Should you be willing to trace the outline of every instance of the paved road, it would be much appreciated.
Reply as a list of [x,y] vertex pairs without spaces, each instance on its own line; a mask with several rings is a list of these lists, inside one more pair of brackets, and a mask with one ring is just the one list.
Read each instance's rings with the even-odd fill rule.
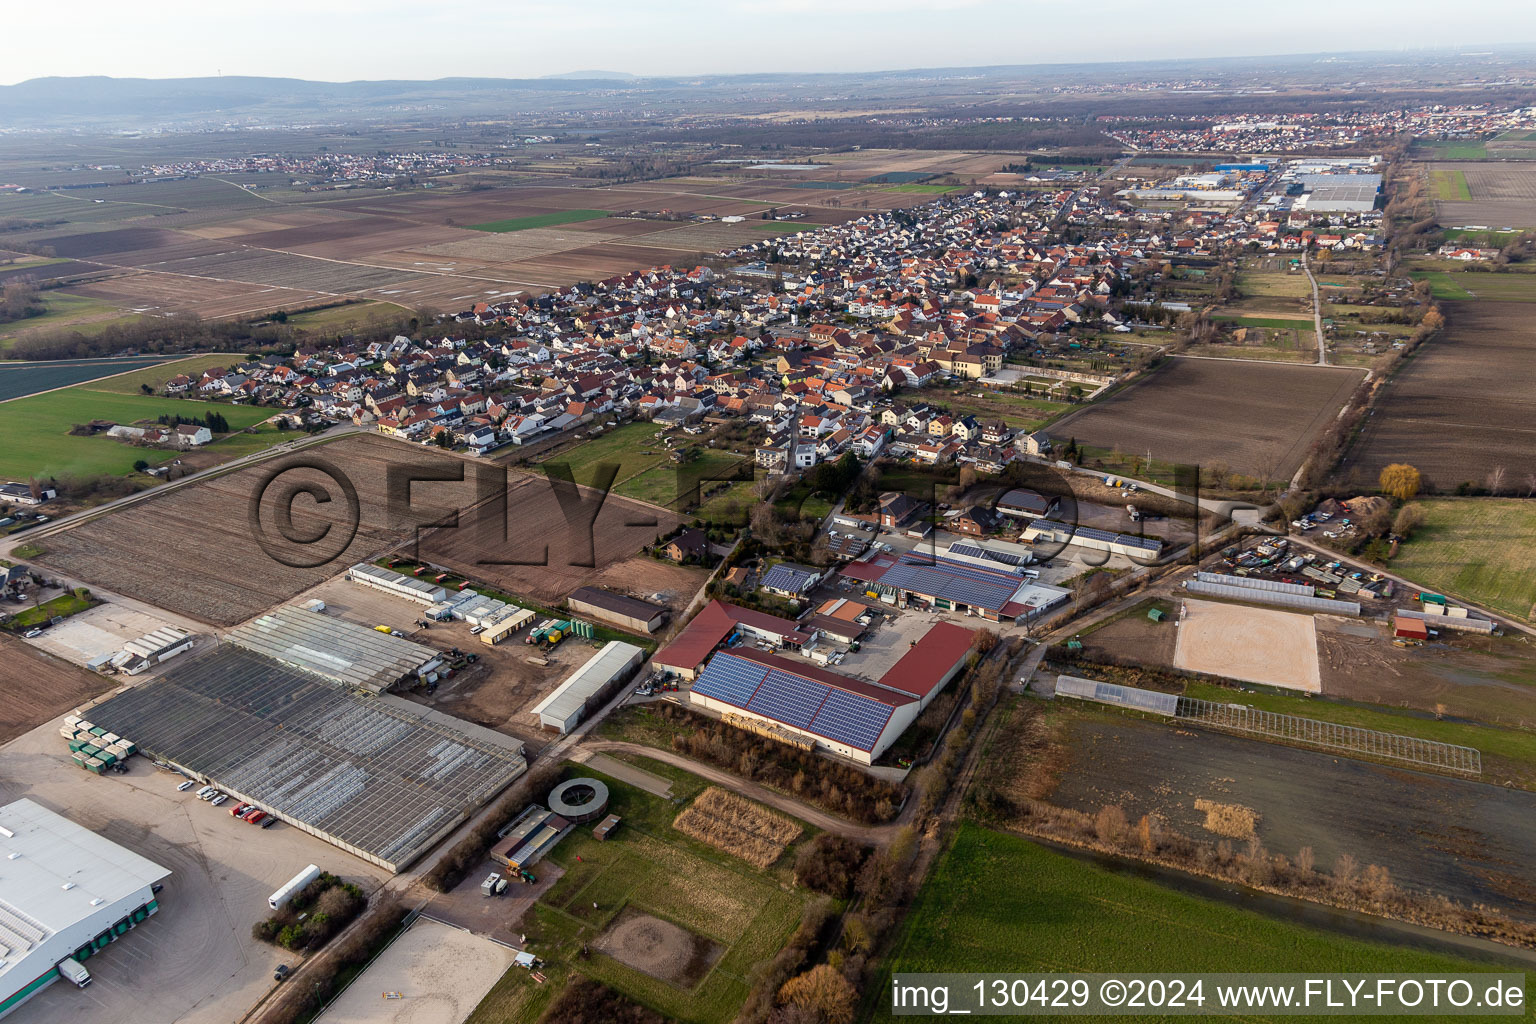
[[[811,805],[730,773],[669,750],[621,741],[590,740],[583,746],[594,751],[615,751],[643,756],[682,768],[714,784],[780,810],[823,830],[882,846],[888,843],[903,823],[901,819],[885,826],[863,826],[823,811]],[[909,800],[902,817],[915,805],[915,800]]]
[[1303,250],[1302,259],[1303,267],[1311,287],[1314,327],[1318,350],[1317,365],[1327,365],[1324,335],[1320,312],[1321,308],[1318,284],[1311,270],[1307,252]]

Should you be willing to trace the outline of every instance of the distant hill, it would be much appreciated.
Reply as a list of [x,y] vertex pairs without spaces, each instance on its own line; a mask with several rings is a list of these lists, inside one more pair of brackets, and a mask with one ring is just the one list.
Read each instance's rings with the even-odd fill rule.
[[545,80],[576,80],[593,81],[606,80],[629,81],[638,81],[640,77],[626,72],[594,70],[576,71],[540,76]]

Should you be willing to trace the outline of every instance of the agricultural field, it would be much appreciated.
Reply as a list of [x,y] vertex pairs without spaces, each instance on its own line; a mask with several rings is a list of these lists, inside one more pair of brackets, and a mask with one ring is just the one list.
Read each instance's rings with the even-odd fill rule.
[[[547,983],[539,986],[525,970],[510,970],[469,1017],[467,1024],[533,1024],[562,985],[580,972],[673,1019],[694,1024],[727,1024],[746,997],[753,967],[772,958],[797,925],[807,894],[789,887],[788,856],[762,871],[672,828],[673,803],[580,766],[567,773],[601,777],[610,789],[610,811],[623,817],[623,823],[608,841],[596,841],[588,828],[576,828],[534,871],[562,873],[523,919],[529,949],[547,961]],[[697,792],[700,781],[691,777],[691,784],[673,785],[674,794],[685,799]],[[579,957],[583,944],[591,947],[589,959]]]
[[0,477],[15,479],[74,476],[125,475],[139,458],[157,466],[180,454],[171,450],[137,447],[103,436],[72,436],[69,432],[74,425],[102,419],[128,425],[169,413],[195,418],[211,411],[224,415],[234,431],[253,425],[272,415],[272,410],[241,406],[93,390],[85,385],[0,403],[0,434],[10,442],[0,453]]
[[[515,472],[509,476],[505,506],[493,502],[464,513],[457,527],[423,531],[418,544],[422,557],[493,586],[552,607],[580,585],[597,585],[625,593],[662,594],[660,601],[680,611],[703,584],[708,572],[642,556],[639,549],[674,529],[682,521],[681,517],[612,493],[605,495],[584,486],[579,493],[579,504],[569,496],[563,502],[546,477]],[[432,505],[451,508],[448,497],[433,496]],[[453,494],[464,494],[474,485],[471,480]]]
[[1486,158],[1488,154],[1484,143],[1470,140],[1420,140],[1413,142],[1413,148],[1416,152],[1425,150],[1425,155],[1434,160],[1481,160]]
[[[1403,945],[1400,931],[1360,924],[1358,938],[1324,928],[1325,916],[1288,909],[1285,916],[1271,916],[1224,900],[1184,892],[1144,877],[1059,853],[1027,840],[966,822],[935,866],[899,936],[889,970],[893,972],[1175,972],[1198,971],[1249,972],[1284,971],[1417,972],[1516,969],[1514,958],[1491,962],[1472,953],[1465,958]],[[872,999],[874,1021],[897,1021],[883,996]],[[879,994],[890,991],[884,977],[871,988]]]
[[1506,473],[1505,488],[1522,488],[1525,475],[1535,469],[1530,453],[1536,450],[1536,430],[1530,423],[1528,399],[1536,387],[1536,364],[1530,356],[1536,348],[1536,307],[1506,302],[1460,302],[1447,304],[1447,327],[1442,336],[1420,348],[1384,387],[1339,475],[1348,485],[1374,489],[1381,469],[1392,462],[1408,462],[1421,470],[1433,491],[1450,492],[1464,482],[1481,487],[1490,473],[1502,465]]
[[43,652],[15,636],[0,631],[0,661],[8,667],[0,677],[0,738],[0,743],[7,742],[113,688],[114,684],[107,678],[80,668],[52,655]]
[[1440,222],[1450,225],[1476,224],[1495,229],[1536,227],[1536,162],[1526,160],[1513,162],[1455,163],[1431,163],[1429,171],[1432,197],[1436,200]]
[[1245,270],[1238,275],[1236,285],[1238,292],[1245,297],[1288,298],[1304,299],[1310,296],[1310,287],[1306,275],[1300,271],[1251,271]]
[[[1336,752],[1308,750],[1204,729],[1180,729],[1172,724],[1079,705],[1061,712],[1055,725],[1059,773],[1049,799],[1052,805],[1093,814],[1106,805],[1118,805],[1131,822],[1153,813],[1173,832],[1208,842],[1257,838],[1270,852],[1293,857],[1302,847],[1312,847],[1319,870],[1327,870],[1340,854],[1349,853],[1361,866],[1377,864],[1389,869],[1394,882],[1411,891],[1435,893],[1467,905],[1486,905],[1528,921],[1536,918],[1526,895],[1536,880],[1536,869],[1516,853],[1536,838],[1536,793],[1353,759]],[[1199,800],[1249,810],[1253,827],[1248,835],[1223,834],[1210,828]],[[1223,690],[1225,701],[1250,702],[1250,695]],[[1366,807],[1360,793],[1374,794]]]
[[1444,201],[1468,201],[1472,198],[1464,172],[1452,169],[1445,170],[1430,170],[1429,181],[1432,198]]
[[117,381],[145,372],[153,373],[155,365],[166,363],[171,356],[134,356],[118,358],[66,360],[37,362],[0,362],[0,402],[91,381],[95,390],[122,390]]
[[1484,300],[1498,302],[1536,302],[1536,274],[1524,272],[1503,272],[1499,273],[1457,270],[1414,270],[1411,276],[1416,279],[1430,281],[1433,298],[1453,301]]
[[41,300],[46,311],[40,315],[0,325],[0,351],[4,351],[15,338],[34,334],[67,330],[86,334],[136,318],[136,314],[127,312],[116,304],[81,291],[77,293],[49,290],[42,293]]
[[[1071,407],[1068,402],[1028,396],[1013,390],[985,389],[963,383],[955,387],[935,386],[919,389],[916,394],[959,415],[972,414],[983,422],[1002,420],[1012,428],[1033,431]],[[1014,368],[1028,370],[1027,366],[1015,366]],[[1091,392],[1092,386],[1080,385]],[[1067,384],[1068,390],[1075,385]]]
[[1222,463],[1235,472],[1276,481],[1288,480],[1301,463],[1313,439],[1331,421],[1362,377],[1358,371],[1340,368],[1182,358],[1174,358],[1138,382],[1056,422],[1050,430],[1054,437],[1074,437],[1082,444],[1136,454],[1150,452],[1152,459],[1205,464]]
[[[373,435],[351,435],[295,457],[322,460],[344,470],[358,494],[356,534],[343,546],[330,542],[321,552],[283,543],[272,518],[286,489],[309,484],[334,498],[323,505],[305,497],[293,501],[294,531],[309,535],[327,526],[340,538],[348,529],[351,513],[335,482],[322,472],[293,466],[282,473],[279,485],[258,492],[271,470],[287,464],[282,460],[206,479],[148,499],[40,539],[46,552],[37,561],[79,579],[211,625],[230,627],[410,537],[397,526],[388,506],[387,472],[391,466],[442,467],[451,457]],[[421,501],[472,503],[473,478],[462,484],[435,484]],[[302,567],[289,567],[264,550],[247,518],[252,498],[261,493],[260,521],[276,552]],[[304,568],[303,562],[336,551],[329,562]],[[130,396],[102,396],[122,401],[141,401]],[[221,406],[231,417],[240,408]],[[123,448],[136,458],[141,449]]]
[[[1451,594],[1503,614],[1536,622],[1536,505],[1529,499],[1503,498],[1421,499],[1412,503],[1424,513],[1424,523],[1407,543],[1401,545],[1392,563],[1392,570],[1436,592]],[[1524,494],[1536,485],[1536,462],[1527,461],[1526,479],[1511,479],[1507,488]]]
[[794,820],[729,791],[711,787],[697,797],[673,822],[673,827],[684,834],[743,860],[761,870],[773,865],[804,830]]
[[517,218],[508,219],[467,226],[472,230],[500,233],[514,232],[535,228],[542,228],[597,219],[605,219],[608,215],[607,211],[575,209]]
[[142,386],[147,385],[154,391],[161,391],[168,380],[180,374],[195,378],[211,368],[220,367],[227,368],[246,361],[246,355],[238,353],[208,353],[179,359],[162,357],[158,358],[155,365],[90,382],[88,390],[112,392],[123,394],[142,394]]

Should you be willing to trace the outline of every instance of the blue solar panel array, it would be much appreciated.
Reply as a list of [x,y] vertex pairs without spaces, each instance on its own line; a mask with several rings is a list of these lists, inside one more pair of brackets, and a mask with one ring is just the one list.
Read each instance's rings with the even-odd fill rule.
[[872,750],[893,714],[893,708],[885,703],[814,680],[725,653],[717,654],[706,666],[693,686],[694,693],[723,701],[750,712],[860,750]]
[[710,660],[693,687],[694,691],[744,708],[768,672],[765,666],[721,652]]
[[1030,559],[1029,555],[1015,553],[984,548],[976,544],[963,542],[954,542],[949,545],[948,552],[952,554],[981,558],[1007,565],[1020,566],[1027,564]]
[[747,709],[802,729],[810,726],[830,690],[826,685],[778,671],[771,671],[748,704]]
[[831,690],[815,720],[813,731],[836,739],[858,749],[871,750],[891,717],[893,709],[876,701],[840,690]]
[[1023,583],[1019,578],[1002,570],[995,571],[940,559],[934,562],[904,560],[882,576],[880,583],[920,594],[996,611],[1008,603]]
[[771,568],[762,581],[762,586],[766,588],[798,593],[804,590],[816,574],[782,565],[778,565]]

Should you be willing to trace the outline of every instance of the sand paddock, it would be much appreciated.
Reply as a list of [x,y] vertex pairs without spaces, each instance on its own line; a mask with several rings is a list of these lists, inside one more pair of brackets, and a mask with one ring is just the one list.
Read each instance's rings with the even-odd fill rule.
[[[317,1024],[461,1024],[513,963],[514,949],[426,918],[418,918],[318,1019]],[[385,999],[385,993],[400,993],[401,999]]]
[[703,978],[724,950],[720,945],[672,923],[627,907],[609,928],[592,946],[625,965],[682,988],[691,988]]
[[1174,660],[1176,668],[1316,693],[1321,689],[1314,618],[1310,615],[1189,599],[1183,603],[1187,610],[1179,624]]

